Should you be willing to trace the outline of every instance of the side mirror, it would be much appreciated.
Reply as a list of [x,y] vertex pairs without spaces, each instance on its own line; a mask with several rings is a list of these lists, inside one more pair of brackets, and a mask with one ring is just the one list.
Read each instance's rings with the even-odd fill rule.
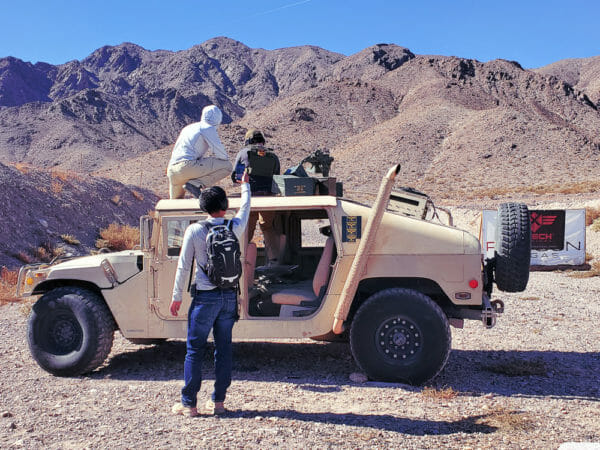
[[140,246],[142,251],[146,251],[151,250],[151,244],[150,244],[153,220],[151,216],[147,215],[140,217]]

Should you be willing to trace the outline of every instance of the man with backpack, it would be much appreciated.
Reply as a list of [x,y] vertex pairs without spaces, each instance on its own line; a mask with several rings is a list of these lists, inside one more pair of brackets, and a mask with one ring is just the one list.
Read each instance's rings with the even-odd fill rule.
[[[280,163],[278,158],[272,150],[265,147],[266,142],[263,134],[260,130],[249,129],[245,136],[245,147],[238,152],[234,164],[234,170],[230,176],[234,182],[242,174],[244,170],[248,170],[250,187],[253,196],[268,196],[273,195],[272,191],[273,175],[280,175]],[[248,240],[251,241],[258,221],[264,237],[265,247],[269,265],[278,264],[280,235],[275,229],[274,223],[277,213],[273,211],[251,212],[248,224]]]
[[212,328],[214,337],[215,383],[211,399],[206,402],[206,409],[212,414],[221,414],[225,412],[224,403],[226,391],[231,382],[232,358],[232,329],[237,317],[237,284],[241,275],[240,246],[240,238],[247,225],[250,208],[250,200],[249,175],[245,171],[240,179],[242,193],[240,209],[234,218],[227,220],[223,219],[229,206],[225,191],[216,185],[201,192],[199,200],[200,208],[211,216],[206,220],[191,224],[185,231],[176,273],[170,311],[173,316],[177,316],[181,305],[183,288],[190,278],[193,263],[195,259],[195,277],[191,286],[192,300],[188,314],[187,349],[184,365],[184,386],[181,392],[181,402],[174,405],[171,412],[191,417],[198,415],[197,406],[197,395],[201,387],[202,375],[202,364],[207,338]]

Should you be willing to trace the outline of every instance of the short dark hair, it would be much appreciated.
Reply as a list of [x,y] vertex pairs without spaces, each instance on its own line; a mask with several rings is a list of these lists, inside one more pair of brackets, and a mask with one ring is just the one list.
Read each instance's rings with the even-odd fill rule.
[[214,186],[203,190],[202,191],[199,198],[199,205],[201,210],[211,214],[218,212],[222,210],[227,210],[228,206],[228,201],[226,193],[220,186]]
[[254,129],[250,129],[246,132],[245,139],[245,145],[260,144],[265,144],[265,139],[263,134],[260,130]]

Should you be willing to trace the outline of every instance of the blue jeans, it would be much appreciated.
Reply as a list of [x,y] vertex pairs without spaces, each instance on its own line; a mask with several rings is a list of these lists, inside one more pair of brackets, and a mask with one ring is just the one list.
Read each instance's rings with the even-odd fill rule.
[[200,389],[202,380],[202,362],[209,333],[212,327],[215,346],[214,358],[215,364],[215,380],[212,401],[221,402],[225,400],[226,391],[231,383],[232,357],[232,330],[237,314],[237,302],[235,290],[214,290],[212,291],[197,291],[192,301],[188,314],[187,349],[184,365],[184,380],[185,384],[182,390],[182,404],[189,407],[195,407],[197,403],[197,395]]

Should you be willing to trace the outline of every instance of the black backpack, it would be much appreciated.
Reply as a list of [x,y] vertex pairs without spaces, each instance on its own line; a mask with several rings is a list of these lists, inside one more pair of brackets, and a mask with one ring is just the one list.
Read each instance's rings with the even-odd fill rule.
[[242,273],[241,255],[239,242],[236,236],[232,230],[232,221],[230,220],[227,224],[215,225],[206,222],[202,223],[207,231],[206,240],[207,262],[203,270],[212,284],[222,289],[234,288],[237,286]]
[[262,149],[252,146],[247,154],[248,158],[248,172],[250,176],[271,177],[277,172],[279,161],[276,155],[271,151],[267,149]]

